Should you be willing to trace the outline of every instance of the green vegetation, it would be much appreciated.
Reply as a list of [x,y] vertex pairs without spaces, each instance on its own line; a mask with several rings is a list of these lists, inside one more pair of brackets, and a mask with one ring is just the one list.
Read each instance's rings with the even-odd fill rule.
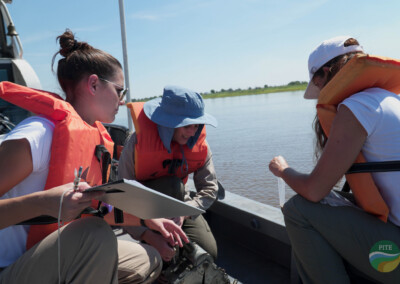
[[[272,86],[264,85],[264,87],[259,87],[244,89],[222,89],[219,91],[212,90],[208,93],[200,93],[204,99],[210,98],[229,97],[235,96],[252,95],[272,93],[281,92],[285,92],[305,90],[308,83],[304,81],[292,81],[286,85],[278,86]],[[157,97],[155,97],[140,99],[132,99],[132,102],[147,101]]]
[[153,99],[159,97],[161,97],[161,94],[160,96],[146,97],[148,98],[134,99],[136,98],[131,99],[131,102],[145,102]]
[[264,85],[264,87],[257,87],[253,88],[249,87],[248,89],[226,89],[228,90],[222,89],[219,91],[211,90],[210,93],[202,93],[203,98],[209,98],[228,97],[235,96],[252,95],[272,93],[294,91],[305,90],[307,86],[308,82],[293,81],[286,85],[278,86],[272,86]]

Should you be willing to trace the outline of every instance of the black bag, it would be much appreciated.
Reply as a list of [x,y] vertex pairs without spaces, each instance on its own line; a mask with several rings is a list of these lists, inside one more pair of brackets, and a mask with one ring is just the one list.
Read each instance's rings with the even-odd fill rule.
[[231,280],[227,273],[223,269],[218,267],[214,262],[212,256],[205,251],[200,246],[192,242],[187,244],[178,251],[168,267],[162,272],[158,281],[162,283],[185,284],[183,283],[193,284],[197,283],[206,284],[238,284],[237,280]]

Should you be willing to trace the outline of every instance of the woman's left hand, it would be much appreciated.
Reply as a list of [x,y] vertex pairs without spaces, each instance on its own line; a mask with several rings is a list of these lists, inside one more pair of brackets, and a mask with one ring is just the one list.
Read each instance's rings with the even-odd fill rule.
[[270,171],[276,176],[278,177],[282,177],[283,171],[287,168],[289,167],[288,164],[285,159],[281,156],[276,156],[278,157],[275,157],[270,161],[269,166]]

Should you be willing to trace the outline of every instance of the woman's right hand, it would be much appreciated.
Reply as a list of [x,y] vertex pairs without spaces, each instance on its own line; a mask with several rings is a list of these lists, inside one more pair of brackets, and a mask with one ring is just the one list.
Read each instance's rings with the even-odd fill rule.
[[186,217],[185,216],[182,216],[178,217],[174,217],[170,219],[176,223],[174,224],[176,224],[181,227],[182,227],[184,220],[185,222]]
[[145,220],[145,223],[147,227],[153,230],[160,232],[163,237],[167,239],[168,239],[170,245],[173,247],[176,245],[183,247],[183,245],[182,240],[187,243],[190,241],[180,226],[176,224],[171,220],[169,219],[159,218],[157,219],[149,219]]
[[62,206],[61,221],[66,222],[73,220],[86,208],[91,206],[92,199],[96,199],[104,194],[104,192],[84,192],[84,190],[91,187],[85,182],[80,182],[78,186],[78,190],[76,191],[73,190],[74,185],[71,183],[66,184],[47,190],[41,192],[42,197],[45,205],[47,209],[46,215],[49,215],[53,217],[58,218],[59,207],[62,194],[66,191],[63,198]]
[[142,237],[142,241],[143,240],[148,244],[154,247],[159,253],[164,261],[171,261],[171,260],[174,256],[176,252],[176,249],[170,245],[168,240],[158,233],[151,230],[147,230],[143,233]]
[[278,177],[282,177],[283,172],[286,168],[290,167],[289,166],[285,159],[281,156],[276,156],[278,157],[275,157],[270,161],[269,166],[270,171],[276,176]]

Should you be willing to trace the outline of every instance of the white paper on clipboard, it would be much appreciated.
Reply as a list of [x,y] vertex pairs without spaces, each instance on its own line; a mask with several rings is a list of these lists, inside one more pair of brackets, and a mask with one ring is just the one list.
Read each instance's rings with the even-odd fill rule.
[[87,189],[86,191],[104,191],[107,193],[98,199],[135,216],[143,219],[164,218],[169,218],[173,217],[198,215],[204,213],[205,211],[187,204],[174,198],[158,192],[143,185],[136,181],[123,179],[118,181]]

